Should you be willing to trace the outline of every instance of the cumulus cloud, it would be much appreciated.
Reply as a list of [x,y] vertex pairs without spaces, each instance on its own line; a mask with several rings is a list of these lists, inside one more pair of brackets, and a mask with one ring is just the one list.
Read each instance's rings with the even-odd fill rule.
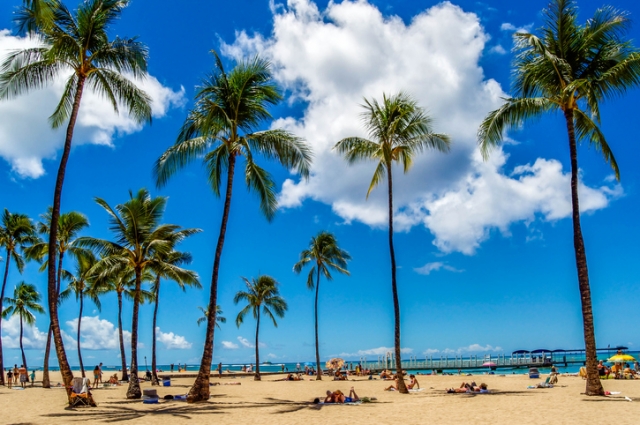
[[534,24],[530,24],[519,27],[507,22],[501,24],[500,28],[502,31],[511,32],[530,32]]
[[464,354],[486,352],[501,352],[503,351],[502,347],[498,346],[493,346],[488,344],[484,346],[477,344],[472,344],[466,347],[460,347],[456,349],[447,348],[442,350],[438,349],[429,348],[423,352],[424,355],[445,354]]
[[[3,348],[12,349],[19,349],[20,324],[18,316],[11,316],[11,317],[2,321],[2,342]],[[47,337],[47,332],[40,331],[36,325],[31,326],[23,324],[23,347],[26,349],[44,349]]]
[[[252,343],[247,339],[241,336],[238,336],[237,339],[243,347],[248,348],[255,348],[255,344]],[[258,344],[260,348],[264,348],[268,346],[264,343],[260,342]]]
[[[64,128],[52,130],[47,119],[55,108],[62,94],[67,73],[54,81],[50,86],[12,99],[0,101],[0,156],[10,163],[13,172],[23,178],[38,178],[44,174],[43,159],[54,159],[64,140]],[[105,100],[88,89],[83,96],[74,135],[74,145],[93,144],[111,146],[115,137],[140,131],[143,127],[134,121],[124,109],[120,107],[120,114],[114,113],[112,106]],[[160,118],[167,114],[169,109],[185,104],[184,87],[177,91],[164,86],[153,76],[135,83],[152,98],[152,112],[154,118]],[[7,54],[11,51],[40,45],[36,38],[13,36],[10,31],[0,29],[0,62],[4,61]]]
[[414,268],[414,271],[419,274],[425,275],[429,275],[433,271],[437,271],[441,269],[453,272],[462,272],[463,270],[456,269],[455,267],[446,264],[442,262],[431,262],[433,263],[428,263],[423,266],[418,268]]
[[192,347],[192,343],[188,342],[184,336],[177,335],[172,332],[166,333],[162,332],[159,327],[156,327],[156,338],[158,342],[164,345],[166,349],[189,349]]
[[[349,357],[368,356],[372,356],[385,355],[388,353],[395,353],[394,349],[393,347],[389,347],[381,346],[383,347],[374,348],[370,349],[360,350],[354,353],[350,353],[344,352],[339,354],[340,357]],[[409,354],[413,353],[413,348],[401,348],[401,354]]]
[[[119,349],[119,336],[117,326],[108,320],[102,319],[98,316],[83,316],[81,326],[81,349],[90,350]],[[71,335],[77,335],[78,319],[76,318],[65,322],[71,332],[69,333],[63,332],[63,336],[66,344],[75,345],[76,341]],[[131,332],[123,330],[124,343],[126,347],[130,347],[131,343]],[[137,345],[142,348],[142,343]]]
[[493,53],[501,55],[505,55],[507,52],[507,51],[502,45],[498,44],[490,48],[488,52]]
[[[276,121],[273,127],[283,127],[306,139],[313,146],[315,157],[309,181],[285,180],[279,195],[280,207],[295,208],[309,198],[329,205],[347,223],[358,221],[373,227],[385,227],[387,222],[387,199],[384,185],[374,190],[368,200],[364,198],[374,170],[374,163],[362,163],[350,166],[331,149],[335,143],[347,136],[365,136],[361,120],[363,98],[380,98],[383,93],[409,92],[434,117],[434,130],[451,135],[453,142],[450,154],[430,152],[417,156],[410,174],[394,167],[394,215],[396,231],[407,231],[416,226],[424,226],[434,234],[436,247],[445,252],[458,251],[471,255],[494,227],[506,234],[511,223],[539,216],[546,221],[569,216],[565,203],[570,187],[556,184],[567,177],[556,161],[542,159],[504,175],[504,154],[499,148],[487,163],[477,156],[476,130],[488,112],[498,107],[506,95],[495,80],[486,78],[479,62],[489,39],[476,15],[447,2],[430,7],[406,22],[396,16],[384,16],[377,7],[365,1],[330,2],[324,10],[309,0],[289,0],[286,5],[274,5],[273,32],[268,37],[239,31],[233,44],[223,44],[222,50],[227,56],[239,57],[259,53],[273,62],[277,81],[291,93],[289,102],[305,107],[301,118],[286,117]],[[581,184],[581,193],[592,210],[606,207],[621,189],[614,186],[587,188]],[[495,218],[487,214],[499,208],[498,199],[515,191],[529,200],[523,207],[516,206],[517,213],[498,211]],[[459,229],[450,228],[451,222],[443,213],[449,203],[466,198],[476,199],[475,209],[464,208],[454,211]],[[542,193],[529,193],[541,186],[547,190]],[[515,202],[504,197],[510,211]],[[503,24],[503,30],[508,30],[511,24]]]
[[222,347],[224,349],[238,349],[239,347],[239,345],[234,343],[230,341],[221,341]]

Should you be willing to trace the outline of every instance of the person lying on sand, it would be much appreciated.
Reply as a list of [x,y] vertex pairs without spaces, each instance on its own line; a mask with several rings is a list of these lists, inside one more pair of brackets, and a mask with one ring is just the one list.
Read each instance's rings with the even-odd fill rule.
[[[359,396],[355,393],[354,387],[350,387],[350,392],[348,397],[343,394],[339,389],[334,392],[329,391],[331,390],[327,390],[325,400],[324,398],[324,403],[348,403],[355,402],[360,400]],[[314,399],[314,404],[316,401],[320,399]]]
[[445,389],[447,393],[469,393],[473,392],[484,393],[488,393],[487,385],[485,383],[481,383],[478,387],[475,382],[467,383],[463,382],[459,388],[453,388]]
[[277,379],[273,381],[300,381],[304,379],[300,376],[300,374],[295,375],[291,373],[289,373],[285,378]]

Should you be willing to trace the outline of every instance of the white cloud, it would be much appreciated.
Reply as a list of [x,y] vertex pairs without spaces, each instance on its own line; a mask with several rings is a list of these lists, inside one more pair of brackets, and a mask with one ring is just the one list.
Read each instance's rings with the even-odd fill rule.
[[[81,348],[88,350],[119,349],[119,339],[118,328],[108,320],[102,319],[98,316],[83,316],[81,326]],[[78,318],[65,322],[71,331],[70,334],[63,332],[63,336],[65,340],[65,344],[72,346],[76,346],[76,341],[71,335],[77,335]],[[125,347],[131,347],[131,334],[128,330],[123,330],[123,334]],[[142,348],[142,343],[137,346]]]
[[502,45],[498,44],[490,48],[489,51],[491,53],[500,54],[498,55],[503,55],[507,53],[507,51]]
[[230,341],[221,341],[222,347],[225,349],[237,349],[239,348],[238,344],[236,344]]
[[[344,352],[337,355],[340,357],[347,357],[370,356],[374,356],[385,355],[388,353],[395,353],[395,349],[392,347],[387,347],[381,346],[383,347],[374,348],[370,349],[360,350],[354,353],[350,353]],[[413,348],[401,348],[401,354],[409,354],[413,353]]]
[[[479,63],[488,39],[477,16],[447,2],[440,3],[415,16],[407,26],[401,18],[384,16],[376,7],[364,1],[329,2],[325,11],[309,0],[289,0],[286,6],[274,6],[273,33],[268,37],[238,32],[234,44],[223,45],[223,54],[237,57],[259,53],[274,62],[276,78],[291,93],[290,102],[300,102],[306,107],[300,120],[289,117],[278,120],[273,126],[286,128],[310,142],[315,155],[311,178],[307,181],[285,180],[279,195],[280,205],[285,208],[297,207],[309,198],[329,205],[347,223],[358,221],[373,227],[385,227],[387,222],[387,201],[385,185],[374,190],[367,201],[365,196],[374,168],[373,162],[350,166],[331,149],[335,143],[346,136],[365,136],[360,117],[363,99],[403,90],[413,95],[435,120],[434,130],[449,134],[454,142],[450,154],[431,152],[417,156],[409,175],[394,168],[394,217],[396,231],[407,231],[422,224],[436,236],[435,245],[444,252],[458,251],[471,255],[494,227],[507,236],[511,223],[535,218],[537,213],[544,221],[568,217],[566,206],[569,187],[555,184],[566,178],[557,161],[540,159],[506,176],[503,171],[504,155],[499,148],[486,163],[478,156],[476,140],[477,128],[487,113],[500,105],[505,94],[496,80],[486,79]],[[622,190],[616,186],[587,188],[582,184],[581,195],[592,210],[603,208]],[[447,204],[468,198],[481,214],[459,202],[455,215],[461,229],[452,228],[453,221],[442,214]],[[514,204],[507,196],[514,191],[529,201],[511,210]],[[498,205],[501,197],[509,205]],[[530,193],[544,187],[545,192]],[[495,210],[506,206],[507,211]]]
[[278,356],[272,353],[267,354],[267,357],[273,359],[277,359],[278,357]]
[[507,22],[504,23],[502,23],[500,28],[502,31],[513,32],[530,32],[534,24],[530,24],[519,27]]
[[[13,171],[21,177],[38,178],[44,174],[43,159],[55,159],[57,153],[64,143],[64,128],[52,130],[47,119],[54,110],[63,91],[65,78],[57,78],[49,87],[7,100],[0,101],[0,156],[10,163]],[[94,144],[111,146],[114,138],[142,130],[142,125],[137,124],[121,106],[119,115],[115,114],[111,105],[88,89],[83,96],[74,137],[74,146],[85,144]],[[173,107],[178,107],[185,103],[184,88],[175,91],[162,85],[155,77],[150,76],[144,80],[135,83],[152,97],[152,112],[154,118],[161,118]],[[0,63],[4,60],[9,51],[35,46],[39,43],[36,39],[13,36],[10,31],[0,29]]]
[[445,354],[465,354],[469,353],[490,352],[501,352],[503,351],[502,347],[498,346],[493,346],[488,344],[484,346],[477,344],[472,344],[466,347],[460,347],[456,349],[447,348],[442,350],[438,349],[429,348],[423,352],[424,355]]
[[166,349],[189,349],[192,347],[192,343],[188,342],[184,336],[177,335],[172,332],[166,333],[162,332],[159,327],[156,327],[156,338],[158,342],[164,345]]
[[[10,349],[19,349],[20,322],[18,316],[11,316],[11,317],[2,321],[2,342],[3,348]],[[23,347],[26,349],[44,349],[46,344],[47,332],[40,331],[36,325],[30,326],[23,323]]]
[[453,272],[462,272],[463,270],[456,269],[456,268],[448,265],[442,262],[431,262],[433,263],[428,263],[423,266],[418,268],[414,268],[414,271],[420,274],[425,275],[429,275],[433,271],[437,271],[441,269]]
[[241,345],[247,348],[255,348],[255,345],[251,343],[248,339],[244,338],[245,337],[238,336],[237,338]]

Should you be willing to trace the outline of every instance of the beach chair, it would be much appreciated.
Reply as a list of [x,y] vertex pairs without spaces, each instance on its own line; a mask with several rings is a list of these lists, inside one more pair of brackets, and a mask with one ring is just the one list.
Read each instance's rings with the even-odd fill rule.
[[90,380],[87,378],[75,377],[77,378],[73,378],[71,389],[71,395],[69,399],[69,407],[96,407],[96,403],[95,403],[89,390]]

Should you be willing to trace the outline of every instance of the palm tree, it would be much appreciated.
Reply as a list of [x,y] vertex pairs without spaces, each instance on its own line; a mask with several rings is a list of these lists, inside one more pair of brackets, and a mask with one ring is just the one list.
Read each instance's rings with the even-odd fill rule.
[[[218,304],[216,307],[216,314],[215,318],[216,322],[216,327],[220,330],[220,323],[226,323],[226,318],[222,316],[223,312],[220,306]],[[208,308],[204,308],[198,305],[198,309],[202,312],[203,315],[197,319],[196,323],[199,326],[208,320]]]
[[188,279],[191,272],[162,261],[163,256],[168,255],[178,243],[188,236],[198,233],[200,229],[181,229],[178,225],[160,223],[166,204],[167,198],[163,197],[151,198],[147,189],[140,189],[135,197],[131,192],[129,201],[112,208],[102,199],[96,197],[96,202],[103,207],[110,217],[111,230],[115,233],[115,242],[87,237],[79,238],[77,242],[79,246],[97,250],[102,256],[101,262],[96,267],[101,269],[132,268],[135,274],[131,338],[131,361],[129,385],[126,398],[135,399],[142,397],[138,379],[138,363],[137,359],[139,306],[142,301],[142,284],[145,272],[151,269],[164,269],[168,273]]
[[[15,213],[11,213],[5,208],[2,217],[2,223],[0,226],[0,248],[4,248],[6,253],[4,274],[2,284],[0,291],[0,310],[2,309],[9,268],[12,258],[20,274],[23,272],[25,262],[18,249],[24,249],[28,244],[37,243],[37,237],[35,233],[35,228],[27,215]],[[4,371],[2,342],[0,337],[0,371]],[[0,372],[0,385],[4,385],[4,374]],[[0,332],[1,334],[2,317],[0,314]]]
[[34,285],[26,283],[22,280],[14,290],[14,294],[13,298],[6,297],[5,301],[10,306],[3,310],[1,315],[4,319],[18,314],[20,322],[20,334],[19,341],[22,357],[24,367],[27,368],[27,363],[23,345],[23,322],[32,326],[35,322],[35,317],[32,312],[44,314],[44,310],[40,304],[38,304],[41,298]]
[[515,97],[506,99],[505,104],[487,116],[478,130],[478,141],[484,157],[502,140],[504,131],[514,127],[519,127],[524,120],[538,117],[547,112],[562,112],[567,130],[570,153],[571,175],[571,193],[574,247],[579,288],[581,299],[586,356],[587,376],[586,395],[603,395],[604,391],[598,375],[592,304],[585,247],[581,228],[578,189],[577,141],[587,140],[601,152],[619,180],[619,169],[611,149],[600,128],[600,101],[623,94],[627,89],[640,84],[640,53],[624,37],[629,25],[627,14],[608,7],[597,10],[592,18],[584,26],[577,23],[577,6],[572,0],[554,0],[544,12],[545,26],[540,29],[540,37],[530,33],[519,32],[515,34],[517,56],[513,64],[515,78],[513,85]]
[[[316,380],[322,380],[322,372],[319,351],[318,322],[318,298],[321,273],[325,276],[327,280],[333,280],[329,270],[332,269],[344,274],[349,275],[347,268],[347,261],[351,259],[350,255],[339,247],[335,236],[331,233],[323,231],[316,236],[311,238],[309,248],[302,251],[300,255],[300,260],[294,265],[293,270],[298,275],[306,265],[310,263],[315,263],[309,272],[307,280],[307,287],[311,290],[315,288],[315,301],[314,305],[315,325],[315,337],[316,359],[317,369]],[[314,274],[316,279],[314,284]]]
[[[409,170],[416,154],[428,149],[434,149],[448,153],[450,143],[449,136],[432,132],[432,120],[409,95],[402,93],[391,96],[383,95],[382,105],[375,99],[370,101],[366,99],[362,116],[366,128],[372,140],[356,137],[350,137],[340,140],[334,147],[339,153],[344,154],[350,164],[364,160],[375,160],[377,165],[367,193],[367,199],[371,192],[384,178],[386,173],[388,188],[388,212],[389,228],[388,233],[391,267],[391,276],[394,308],[395,334],[394,342],[397,374],[402,375],[400,336],[400,310],[397,291],[396,270],[396,262],[393,243],[393,189],[392,166],[395,161],[401,163],[406,174]],[[399,392],[408,393],[403,380],[399,380]]]
[[256,371],[253,379],[257,381],[261,380],[259,365],[259,332],[261,313],[262,307],[262,313],[271,319],[275,327],[277,327],[276,316],[282,318],[288,307],[286,302],[279,294],[277,287],[278,283],[273,277],[262,275],[255,279],[249,280],[243,277],[248,291],[238,291],[234,297],[234,303],[237,304],[243,300],[248,303],[237,315],[236,322],[237,328],[242,324],[247,313],[252,312],[253,316],[256,320],[256,336],[255,340],[256,360]]
[[[79,249],[74,246],[75,239],[80,231],[89,226],[88,218],[81,213],[73,211],[66,213],[61,213],[58,220],[56,284],[56,296],[59,295],[61,287],[61,276],[63,260],[67,251],[72,254],[76,253]],[[41,215],[41,220],[37,226],[38,233],[46,237],[46,241],[41,239],[36,243],[25,249],[25,256],[29,259],[33,259],[42,263],[41,272],[47,269],[48,261],[46,261],[48,253],[48,236],[50,232],[52,209],[50,207],[46,213]],[[52,336],[52,328],[49,326],[45,348],[42,384],[43,388],[50,388],[49,367],[49,361]]]
[[[147,48],[134,38],[116,38],[110,41],[107,33],[128,4],[129,0],[88,0],[81,3],[73,14],[62,2],[56,0],[44,1],[28,1],[27,7],[23,7],[17,16],[18,26],[38,32],[42,45],[10,53],[0,69],[0,99],[11,98],[33,89],[39,89],[51,83],[70,68],[73,72],[68,77],[62,97],[50,118],[52,128],[58,128],[67,123],[65,142],[58,170],[53,199],[51,222],[56,224],[59,219],[62,190],[76,122],[85,86],[109,100],[116,113],[123,105],[134,120],[141,123],[151,120],[151,98],[124,75],[143,78],[147,75]],[[73,376],[66,357],[58,318],[56,284],[56,266],[55,261],[58,238],[58,226],[52,226],[49,237],[48,268],[48,303],[52,330],[61,373],[66,387],[70,388]],[[46,4],[48,19],[42,13],[42,8],[28,7]]]
[[[192,161],[202,159],[208,170],[208,180],[215,195],[220,196],[222,181],[226,173],[225,198],[219,234],[214,257],[210,291],[209,306],[217,305],[218,280],[220,260],[225,239],[231,203],[234,174],[237,160],[241,157],[245,162],[244,176],[247,186],[259,195],[261,210],[268,220],[272,219],[278,206],[271,176],[254,161],[258,155],[275,160],[289,170],[297,170],[304,178],[308,177],[311,158],[310,148],[300,139],[288,132],[280,129],[256,131],[257,127],[272,117],[266,107],[279,103],[282,97],[272,79],[270,64],[257,57],[252,60],[238,63],[228,74],[215,51],[216,71],[206,79],[196,95],[196,105],[190,112],[174,145],[159,158],[154,169],[157,185],[161,187],[167,184],[169,178]],[[188,402],[207,400],[210,394],[209,380],[211,369],[215,324],[215,311],[209,309],[203,354],[199,373],[188,395]]]
[[82,377],[86,377],[81,352],[81,325],[84,303],[84,298],[88,297],[96,306],[100,311],[101,305],[99,297],[106,292],[101,286],[96,284],[96,274],[95,267],[98,261],[91,251],[85,250],[75,255],[76,259],[76,265],[74,273],[64,270],[62,272],[63,279],[70,281],[66,289],[60,293],[59,297],[61,302],[73,294],[79,303],[79,310],[77,328],[77,349],[80,369]]
[[189,265],[192,260],[191,254],[176,251],[172,251],[166,255],[161,256],[160,268],[151,270],[155,276],[154,282],[151,289],[154,301],[154,310],[152,324],[152,385],[160,385],[157,374],[156,349],[156,328],[159,303],[160,288],[161,278],[172,280],[185,292],[187,286],[201,288],[197,273],[192,271],[185,270],[185,273],[175,273],[173,269],[169,268],[163,268],[164,264],[169,264],[175,266]]

